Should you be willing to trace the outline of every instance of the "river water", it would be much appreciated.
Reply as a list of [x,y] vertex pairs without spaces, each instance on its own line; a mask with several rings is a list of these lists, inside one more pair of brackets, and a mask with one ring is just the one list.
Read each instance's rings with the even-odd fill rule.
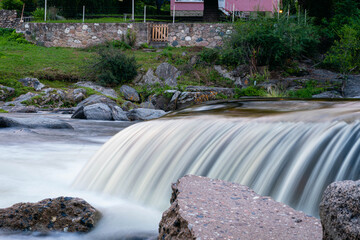
[[[0,233],[0,239],[130,239],[135,236],[145,239],[155,237],[162,212],[169,206],[170,192],[170,183],[182,176],[189,173],[232,181],[248,185],[260,194],[268,195],[297,209],[317,217],[317,206],[323,190],[331,181],[347,179],[359,179],[360,171],[360,106],[360,102],[288,101],[245,100],[240,102],[227,102],[198,106],[173,113],[163,119],[134,124],[123,122],[110,122],[74,120],[67,115],[45,115],[55,118],[60,118],[70,123],[76,130],[12,129],[0,129],[0,207],[6,207],[18,202],[34,202],[48,197],[67,196],[81,197],[100,210],[104,216],[95,230],[86,235],[66,234],[52,234],[43,236]],[[32,116],[28,114],[20,117]]]

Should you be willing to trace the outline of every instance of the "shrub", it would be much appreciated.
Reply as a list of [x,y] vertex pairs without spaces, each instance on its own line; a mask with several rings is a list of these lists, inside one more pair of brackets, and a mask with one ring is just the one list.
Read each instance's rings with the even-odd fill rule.
[[218,49],[206,48],[204,50],[200,52],[200,59],[205,62],[211,64],[215,64],[216,62],[219,58],[219,51]]
[[21,33],[15,33],[17,32],[13,29],[6,29],[0,28],[0,37],[2,37],[6,39],[7,41],[14,42],[22,44],[28,44],[29,42],[25,39],[23,34]]
[[305,85],[305,88],[293,91],[289,91],[288,93],[289,97],[298,98],[312,98],[313,95],[319,94],[325,91],[325,89],[323,88],[317,87],[317,82],[315,81],[310,81],[312,80],[308,81],[307,81]]
[[0,5],[1,5],[2,8],[6,10],[17,10],[18,12],[22,10],[23,2],[20,0],[2,0]]
[[285,17],[275,18],[270,18],[260,17],[255,20],[249,21],[240,21],[237,23],[236,30],[229,39],[227,47],[231,49],[241,49],[243,61],[259,66],[264,65],[268,65],[273,68],[282,65],[289,59],[298,59],[304,56],[309,57],[313,56],[316,51],[318,40],[318,36],[317,32],[311,23],[298,22],[297,20],[289,19]]
[[343,73],[349,73],[353,71],[360,72],[360,17],[350,25],[344,25],[341,29],[339,34],[340,40],[336,41],[327,53],[325,58],[323,62],[325,66]]
[[110,49],[102,49],[98,52],[99,56],[95,64],[92,64],[91,67],[93,69],[93,73],[96,74],[96,78],[99,84],[107,86],[112,86],[129,82],[137,75],[137,68],[139,67],[136,62],[135,57],[130,57],[121,51],[117,49],[113,49],[109,48]]
[[125,35],[122,35],[122,41],[125,42],[132,47],[134,47],[136,43],[137,35],[136,37],[136,32],[131,29],[127,29],[127,31]]
[[266,91],[260,88],[254,86],[250,86],[242,89],[236,88],[235,89],[235,93],[234,97],[237,98],[239,98],[245,96],[264,96],[268,93]]
[[44,8],[36,8],[36,10],[32,12],[32,16],[36,19],[34,20],[44,20],[45,11]]

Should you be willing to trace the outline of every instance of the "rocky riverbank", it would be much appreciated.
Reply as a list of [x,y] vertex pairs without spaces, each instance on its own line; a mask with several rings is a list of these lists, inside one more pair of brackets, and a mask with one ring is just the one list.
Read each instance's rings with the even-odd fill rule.
[[[261,94],[270,97],[286,97],[285,93],[293,97],[305,97],[312,93],[313,98],[337,99],[344,98],[360,98],[360,75],[345,76],[330,71],[312,68],[310,64],[301,63],[298,68],[285,77],[277,72],[268,72],[264,67],[263,74],[252,78],[247,66],[240,66],[230,71],[223,67],[215,65],[214,69],[222,79],[228,81],[232,87],[196,86],[189,86],[179,85],[178,80],[184,73],[167,62],[161,64],[154,70],[150,68],[145,72],[141,71],[132,84],[113,88],[102,87],[92,82],[78,82],[70,85],[66,88],[56,88],[47,86],[35,78],[24,78],[17,81],[29,91],[15,98],[18,89],[7,86],[0,85],[0,111],[6,112],[29,113],[44,111],[67,113],[73,114],[73,118],[118,121],[149,120],[163,116],[167,112],[181,109],[208,101],[230,99],[236,99]],[[197,60],[191,60],[195,64]]]

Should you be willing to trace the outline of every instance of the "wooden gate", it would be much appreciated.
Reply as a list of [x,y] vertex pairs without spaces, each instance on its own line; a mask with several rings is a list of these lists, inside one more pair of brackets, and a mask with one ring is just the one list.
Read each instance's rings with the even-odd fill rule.
[[168,25],[166,24],[160,24],[158,25],[153,25],[152,28],[152,41],[159,42],[167,42],[168,40]]

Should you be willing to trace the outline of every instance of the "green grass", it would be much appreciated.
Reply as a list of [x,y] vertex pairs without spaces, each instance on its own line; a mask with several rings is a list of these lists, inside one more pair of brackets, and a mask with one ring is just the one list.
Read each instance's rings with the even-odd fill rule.
[[0,108],[0,113],[8,113],[8,111],[1,109]]
[[50,48],[42,47],[30,44],[22,44],[10,41],[5,38],[0,36],[0,75],[5,75],[18,77],[31,76],[35,76],[38,74],[46,74],[48,71],[52,74],[60,75],[59,78],[63,75],[70,75],[76,78],[81,77],[83,69],[87,61],[93,57],[94,53],[85,52],[77,49],[65,48]]

